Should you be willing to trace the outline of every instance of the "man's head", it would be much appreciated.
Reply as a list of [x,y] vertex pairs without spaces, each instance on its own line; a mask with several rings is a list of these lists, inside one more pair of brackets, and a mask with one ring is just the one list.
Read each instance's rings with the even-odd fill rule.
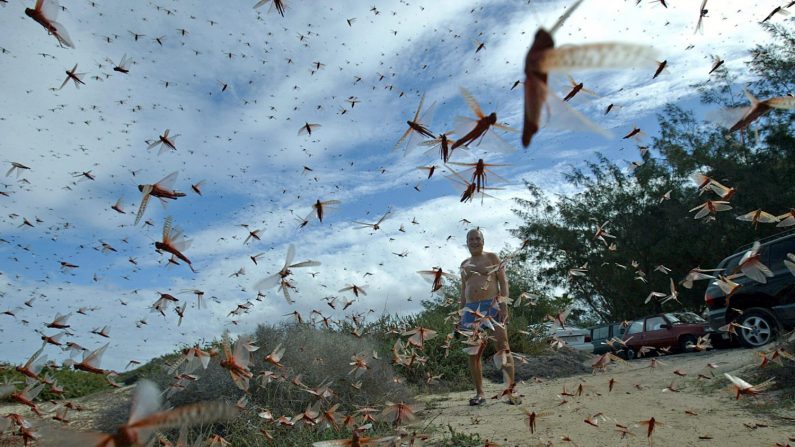
[[470,230],[467,234],[467,246],[469,250],[472,255],[479,255],[483,253],[484,239],[483,234],[479,228]]

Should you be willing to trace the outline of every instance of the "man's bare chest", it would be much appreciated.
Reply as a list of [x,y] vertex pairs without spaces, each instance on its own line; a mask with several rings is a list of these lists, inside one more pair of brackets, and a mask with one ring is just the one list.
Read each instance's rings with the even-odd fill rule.
[[462,272],[466,280],[476,277],[486,278],[494,273],[494,266],[488,258],[484,257],[477,259],[468,259],[461,265]]

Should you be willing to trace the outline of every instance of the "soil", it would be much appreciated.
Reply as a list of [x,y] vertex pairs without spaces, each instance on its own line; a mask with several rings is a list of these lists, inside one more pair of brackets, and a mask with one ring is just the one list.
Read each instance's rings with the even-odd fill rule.
[[[75,431],[111,432],[128,418],[130,403],[134,386],[128,386],[111,391],[99,393],[73,400],[82,409],[78,411],[71,410],[67,413],[68,425],[68,430]],[[29,408],[18,404],[8,403],[1,403],[0,408],[0,415],[11,413],[18,413],[34,424],[38,433],[55,433],[64,425],[58,422],[36,417]],[[23,445],[20,438],[8,436],[0,436],[0,447]],[[38,405],[45,414],[52,414],[56,405],[50,402],[43,402]],[[52,443],[42,443],[42,445],[56,445]]]
[[[544,379],[565,377],[591,372],[590,363],[585,364],[593,357],[585,352],[564,347],[564,348],[541,355],[529,357],[524,361],[517,361],[515,367],[515,381],[529,381],[538,378]],[[495,367],[492,362],[485,362],[483,370],[484,378],[500,384],[502,380],[502,372]]]
[[[411,429],[432,435],[426,446],[446,445],[440,441],[452,430],[457,433],[479,435],[479,443],[469,445],[512,446],[677,446],[751,445],[756,446],[795,445],[795,406],[791,397],[779,392],[765,392],[755,398],[742,395],[737,401],[722,373],[728,372],[755,384],[759,361],[754,350],[730,349],[655,357],[656,367],[650,367],[653,359],[640,359],[613,364],[604,372],[591,373],[594,356],[569,350],[531,358],[517,365],[517,391],[524,401],[519,405],[509,405],[506,399],[492,399],[502,392],[501,373],[489,365],[484,368],[485,378],[493,378],[496,382],[484,381],[487,403],[476,407],[468,406],[473,391],[421,395],[417,400],[424,405]],[[85,409],[69,413],[71,431],[107,431],[126,420],[132,387],[120,389],[75,400]],[[46,422],[32,416],[27,408],[13,404],[0,404],[0,414],[18,412],[35,421],[40,428],[57,426],[56,422]],[[783,382],[790,380],[795,364],[786,360],[787,369],[776,369]],[[653,417],[657,424],[651,436],[647,438],[647,427],[640,422]],[[530,411],[538,414],[533,434],[527,423]],[[0,446],[21,445],[18,439],[0,439]],[[616,424],[626,426],[631,433],[622,438]],[[595,426],[589,425],[584,419],[598,415]],[[52,404],[42,403],[42,408],[49,413]],[[612,391],[608,389],[611,378],[615,381]],[[582,394],[576,394],[582,384]],[[709,379],[698,378],[701,373]]]
[[[547,369],[539,369],[538,361],[533,361],[529,367],[536,379],[520,381],[515,389],[522,395],[523,404],[510,406],[505,399],[491,399],[502,392],[503,384],[484,383],[488,402],[472,408],[468,403],[473,391],[420,396],[426,408],[419,414],[422,420],[413,424],[415,429],[431,434],[431,441],[442,439],[450,428],[457,433],[479,435],[482,445],[489,441],[501,446],[618,446],[622,445],[686,446],[750,445],[759,446],[789,445],[795,443],[795,407],[791,400],[773,392],[761,394],[755,398],[744,395],[737,401],[723,373],[727,372],[750,381],[759,362],[754,350],[730,349],[655,357],[656,367],[652,368],[652,359],[638,359],[613,365],[603,372],[590,373],[594,357],[585,362],[574,362],[589,372],[566,377],[559,376],[554,367],[570,364],[556,360],[546,363]],[[640,422],[654,417],[656,424],[653,433],[647,438],[647,426]],[[527,415],[531,411],[538,415],[534,432],[530,432]],[[623,436],[617,430],[617,423],[626,426],[631,433]],[[584,420],[598,414],[595,427]],[[580,385],[584,388],[581,395],[562,396],[575,393]],[[616,382],[611,392],[608,388],[611,378]],[[567,366],[562,373],[572,372]],[[700,373],[710,378],[697,378]],[[787,369],[795,368],[790,361]]]

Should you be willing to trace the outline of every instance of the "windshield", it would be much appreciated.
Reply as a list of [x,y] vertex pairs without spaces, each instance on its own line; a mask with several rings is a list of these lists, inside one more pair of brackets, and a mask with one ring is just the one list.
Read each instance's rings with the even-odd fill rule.
[[667,313],[666,316],[673,324],[692,324],[703,323],[706,321],[695,313],[689,312],[678,312],[676,313]]

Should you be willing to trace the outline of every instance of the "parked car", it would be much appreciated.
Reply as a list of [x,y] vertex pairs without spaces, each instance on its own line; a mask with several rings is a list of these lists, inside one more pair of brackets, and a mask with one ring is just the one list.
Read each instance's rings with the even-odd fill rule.
[[[720,330],[733,322],[737,324],[735,332],[741,344],[747,347],[759,347],[773,341],[777,332],[788,330],[795,327],[795,273],[787,267],[787,262],[795,267],[795,231],[790,231],[760,240],[760,246],[757,252],[762,263],[769,268],[773,276],[765,278],[767,282],[761,283],[745,276],[732,279],[739,285],[727,300],[726,294],[715,281],[706,288],[705,297],[707,308],[707,317],[713,330]],[[717,274],[729,275],[734,272],[744,255],[751,249],[750,245],[741,248],[735,253],[721,261],[717,268],[722,270]]]
[[659,349],[671,348],[672,351],[687,352],[694,348],[697,342],[698,338],[714,332],[707,321],[692,312],[669,312],[646,317],[632,322],[623,336],[623,340],[626,345],[622,354],[629,359],[634,358],[643,346]]
[[549,339],[553,338],[563,342],[568,346],[574,349],[590,352],[594,349],[591,341],[591,334],[590,330],[571,326],[567,326],[564,328],[557,326],[553,329],[552,323],[548,323],[528,325],[528,331],[531,337]]
[[593,348],[592,353],[599,355],[609,352],[615,352],[623,348],[616,342],[610,343],[611,340],[618,339],[622,339],[627,327],[622,323],[612,323],[594,327],[590,329],[590,337]]

